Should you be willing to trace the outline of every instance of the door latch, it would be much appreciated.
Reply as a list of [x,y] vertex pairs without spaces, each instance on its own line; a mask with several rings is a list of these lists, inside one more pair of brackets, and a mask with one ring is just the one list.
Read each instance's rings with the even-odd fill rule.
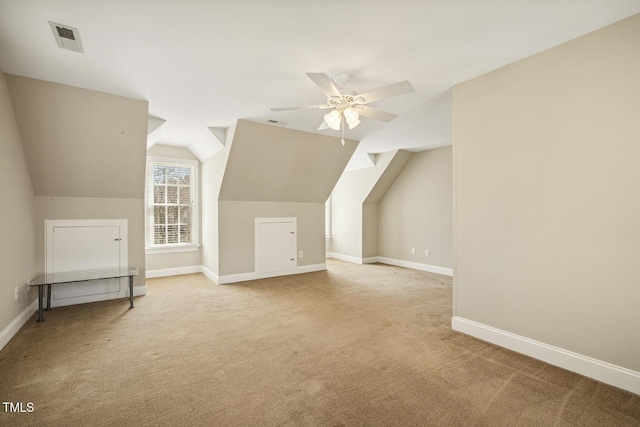
[[123,239],[119,238],[115,238],[114,241],[120,241]]

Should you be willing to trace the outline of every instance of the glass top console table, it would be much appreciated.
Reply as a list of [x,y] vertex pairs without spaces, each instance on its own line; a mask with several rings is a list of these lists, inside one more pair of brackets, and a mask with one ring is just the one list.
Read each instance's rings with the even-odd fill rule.
[[46,274],[40,276],[29,285],[32,286],[38,286],[38,297],[39,301],[38,316],[37,322],[44,321],[43,315],[44,297],[44,286],[47,286],[47,311],[51,311],[51,304],[52,286],[85,281],[129,277],[129,293],[130,309],[134,309],[133,298],[133,277],[138,275],[138,267],[129,267],[127,268],[118,268],[69,272]]

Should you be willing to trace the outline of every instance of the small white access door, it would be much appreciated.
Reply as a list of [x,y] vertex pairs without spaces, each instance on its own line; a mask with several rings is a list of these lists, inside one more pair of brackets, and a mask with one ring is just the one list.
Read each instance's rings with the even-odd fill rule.
[[[128,257],[127,220],[46,220],[45,225],[45,256],[47,273],[80,271],[118,267],[126,267]],[[116,278],[60,285],[53,285],[52,302],[52,307],[119,298],[126,296],[127,285],[126,278],[120,280]]]
[[271,275],[286,274],[296,269],[297,265],[296,257],[297,245],[297,227],[296,218],[256,218],[256,273],[259,275]]

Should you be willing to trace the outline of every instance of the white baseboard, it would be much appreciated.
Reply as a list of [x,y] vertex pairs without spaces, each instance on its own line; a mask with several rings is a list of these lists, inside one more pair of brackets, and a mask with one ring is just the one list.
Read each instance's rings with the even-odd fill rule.
[[202,267],[201,265],[202,273],[214,282],[214,283],[219,284],[219,276],[211,270],[203,265]]
[[332,258],[344,261],[358,264],[362,264],[377,263],[378,261],[378,257],[373,257],[361,258],[338,253],[331,252],[327,252],[326,255],[327,258]]
[[517,352],[568,370],[640,395],[640,372],[631,370],[547,344],[463,318],[454,316],[451,323],[452,329]]
[[171,276],[198,273],[202,273],[202,266],[198,265],[196,266],[191,266],[171,268],[151,270],[146,270],[146,278],[154,278]]
[[312,265],[300,266],[291,271],[260,274],[254,272],[229,275],[219,276],[219,281],[216,283],[223,284],[228,284],[246,281],[262,279],[267,278],[306,273],[318,271],[326,270],[326,263]]
[[347,262],[358,264],[363,264],[363,262],[362,258],[357,257],[338,253],[333,252],[329,252],[325,254],[327,258],[332,258]]
[[221,284],[227,284],[240,282],[254,280],[260,278],[254,271],[249,273],[243,273],[219,276],[218,282],[216,283]]
[[327,257],[358,264],[379,263],[392,265],[429,272],[450,276],[453,276],[453,269],[442,267],[407,261],[384,257],[376,257],[360,258],[356,257],[332,252],[328,252],[326,255]]
[[[149,270],[146,274],[146,278],[152,278],[163,277],[186,274],[201,273],[217,284],[227,284],[260,279],[265,278],[306,273],[316,271],[326,270],[326,263],[313,265],[303,266],[299,266],[291,272],[282,273],[282,272],[267,274],[258,274],[254,272],[220,276],[208,268],[202,265],[158,270]],[[134,296],[136,291],[134,287]]]
[[134,286],[133,291],[134,298],[136,296],[143,296],[147,294],[147,286],[145,285],[141,286]]
[[449,268],[419,263],[395,259],[384,257],[376,257],[380,263],[398,266],[428,272],[450,276],[453,277],[453,272],[452,268]]
[[308,265],[302,266],[298,266],[293,274],[300,274],[313,272],[327,270],[326,263],[322,263],[320,264]]
[[6,327],[0,332],[0,350],[6,346],[7,344],[20,329],[31,317],[38,309],[38,299],[35,299]]

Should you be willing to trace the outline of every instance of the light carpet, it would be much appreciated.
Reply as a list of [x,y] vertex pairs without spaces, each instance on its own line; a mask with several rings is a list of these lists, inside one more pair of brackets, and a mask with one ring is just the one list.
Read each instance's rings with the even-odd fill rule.
[[328,259],[328,271],[219,286],[200,274],[146,280],[149,294],[135,299],[136,308],[128,311],[128,301],[118,300],[57,308],[45,315],[46,322],[37,323],[34,316],[0,353],[0,400],[34,403],[33,413],[0,413],[1,425],[86,426],[134,425],[139,426],[191,425],[214,426],[640,426],[640,397],[451,330],[452,285],[450,277],[385,265],[357,265]]

